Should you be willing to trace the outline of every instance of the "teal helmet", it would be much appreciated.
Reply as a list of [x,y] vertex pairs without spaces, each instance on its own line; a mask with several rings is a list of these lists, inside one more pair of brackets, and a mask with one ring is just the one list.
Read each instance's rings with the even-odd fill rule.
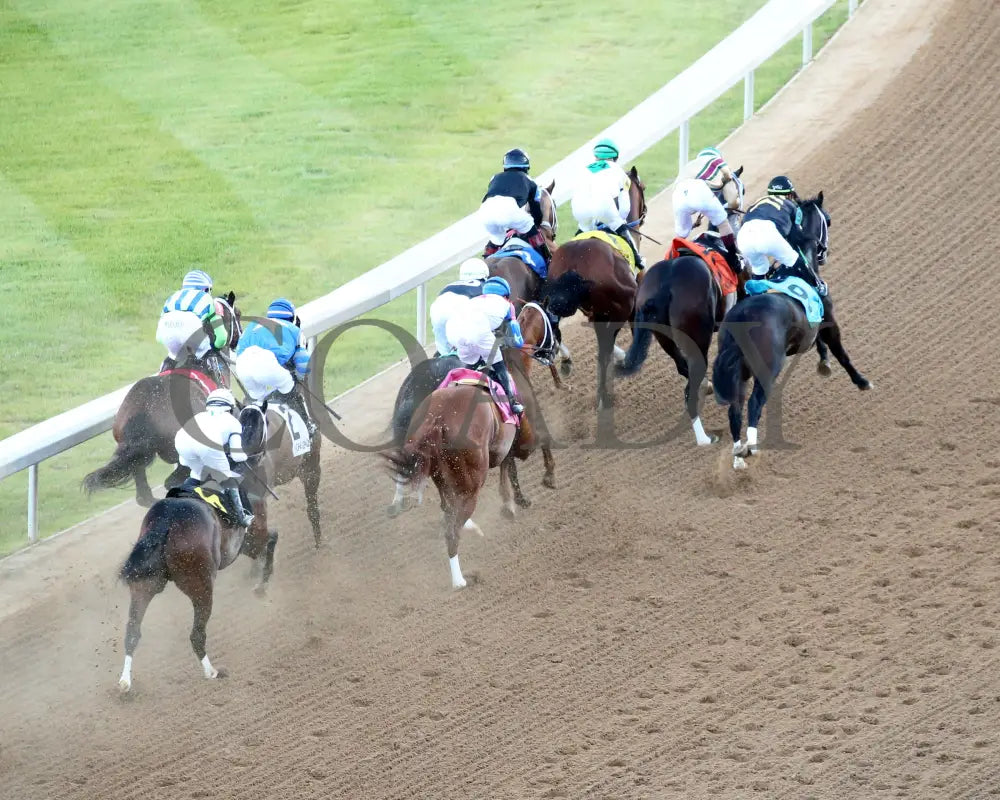
[[619,150],[615,143],[609,138],[603,138],[594,145],[593,155],[598,160],[612,160],[619,158]]
[[718,158],[722,159],[723,157],[721,153],[717,148],[713,147],[706,147],[701,150],[696,156],[699,157],[709,156],[714,158]]
[[504,278],[498,276],[494,276],[487,279],[482,286],[482,293],[485,295],[494,294],[510,298],[510,287],[508,283]]

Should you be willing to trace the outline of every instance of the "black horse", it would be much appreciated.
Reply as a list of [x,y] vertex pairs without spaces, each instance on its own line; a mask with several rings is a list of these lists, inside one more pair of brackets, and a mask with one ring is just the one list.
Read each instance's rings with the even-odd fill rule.
[[[733,442],[734,468],[745,468],[744,457],[757,451],[757,427],[769,393],[783,366],[787,355],[805,352],[818,340],[827,345],[859,390],[871,389],[871,384],[866,377],[856,370],[842,344],[839,327],[834,316],[833,302],[828,292],[823,296],[824,320],[819,327],[810,326],[803,305],[785,294],[773,293],[754,295],[738,303],[725,317],[720,332],[719,351],[713,366],[713,384],[717,402],[729,406],[728,415]],[[811,269],[827,246],[827,235],[830,219],[823,206],[823,195],[821,191],[817,197],[800,203],[803,212],[802,235],[797,243],[807,266],[781,267],[773,274],[773,279],[796,275],[815,287],[818,275]],[[743,405],[746,399],[745,382],[754,377],[754,386],[749,399],[747,443],[741,441]]]

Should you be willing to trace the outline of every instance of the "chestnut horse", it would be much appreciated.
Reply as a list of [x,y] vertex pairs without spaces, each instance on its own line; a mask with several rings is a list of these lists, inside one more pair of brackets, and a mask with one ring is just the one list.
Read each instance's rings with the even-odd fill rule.
[[503,422],[498,409],[481,386],[460,384],[434,390],[414,417],[418,422],[401,449],[384,455],[398,484],[413,484],[419,488],[430,477],[438,489],[444,514],[444,530],[453,588],[462,588],[467,585],[458,560],[459,532],[463,529],[481,532],[471,518],[490,468],[500,466],[500,490],[506,512],[513,515],[509,455],[517,430],[515,424]]
[[[108,464],[88,474],[83,480],[83,488],[89,495],[100,489],[123,486],[134,479],[137,503],[150,507],[155,501],[145,472],[157,456],[168,464],[177,464],[178,456],[174,446],[174,437],[186,421],[202,409],[210,388],[186,371],[204,372],[204,368],[196,359],[178,364],[177,370],[140,379],[131,387],[115,416],[112,431],[117,447]],[[235,348],[241,335],[240,312],[236,306],[236,296],[231,291],[226,297],[216,299],[228,336],[227,348]],[[176,471],[167,482],[168,486],[179,484],[183,478]]]
[[[258,525],[256,519],[250,530],[230,524],[205,501],[194,497],[168,497],[153,504],[141,523],[140,536],[120,571],[120,578],[127,583],[131,596],[125,640],[125,660],[118,686],[122,694],[129,692],[132,686],[132,660],[141,636],[141,623],[151,600],[172,580],[192,602],[194,613],[190,642],[206,678],[213,679],[225,675],[225,671],[214,668],[206,652],[206,627],[212,612],[214,584],[218,571],[232,564],[240,553],[268,553],[266,525]],[[273,557],[273,545],[268,554]]]
[[[580,309],[594,326],[598,346],[597,409],[611,408],[612,396],[608,386],[608,370],[613,354],[620,360],[625,354],[615,347],[615,339],[619,330],[631,321],[637,284],[627,261],[612,246],[601,240],[591,238],[566,242],[558,248],[549,266],[548,283],[545,292],[548,310],[561,318],[570,317]],[[634,231],[641,227],[646,215],[645,188],[634,165],[629,172],[631,205],[628,222]]]
[[[544,280],[519,258],[511,256],[499,256],[493,255],[485,259],[489,267],[490,275],[504,278],[511,288],[511,300],[517,313],[525,303],[538,300]],[[554,252],[558,223],[556,207],[551,195],[555,184],[554,180],[547,188],[541,188],[541,197],[542,221],[539,228],[550,250]]]

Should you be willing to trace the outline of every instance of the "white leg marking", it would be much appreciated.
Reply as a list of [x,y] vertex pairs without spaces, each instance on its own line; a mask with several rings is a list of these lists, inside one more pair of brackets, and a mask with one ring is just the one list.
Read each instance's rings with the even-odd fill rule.
[[619,346],[615,345],[613,351],[613,358],[615,363],[620,365],[625,362],[626,355],[625,351]]
[[732,451],[734,456],[738,456],[743,454],[744,450],[744,446],[742,441],[738,441],[733,444]]
[[450,558],[449,562],[450,564],[452,583],[453,588],[463,588],[467,585],[460,567],[458,557],[457,555]]
[[471,518],[465,522],[463,526],[463,530],[471,531],[485,538],[485,535],[481,528]]
[[758,452],[758,429],[755,427],[747,427],[747,441],[748,451],[750,454],[754,454]]
[[559,352],[562,357],[566,359],[571,359],[571,354],[568,348],[564,343],[560,343],[559,348]]
[[132,657],[131,655],[125,655],[123,670],[119,682],[119,688],[121,692],[128,692],[131,687],[131,679]]
[[392,505],[397,507],[402,505],[405,495],[403,484],[399,481],[395,481],[395,493],[392,501]]
[[201,661],[204,672],[206,678],[210,679],[214,679],[218,677],[218,672],[212,665],[207,654],[206,654]]
[[713,443],[712,437],[708,436],[705,431],[700,417],[696,417],[693,422],[693,426],[698,446],[706,446]]
[[746,469],[747,465],[743,457],[739,456],[735,456],[733,463],[733,469],[739,470]]

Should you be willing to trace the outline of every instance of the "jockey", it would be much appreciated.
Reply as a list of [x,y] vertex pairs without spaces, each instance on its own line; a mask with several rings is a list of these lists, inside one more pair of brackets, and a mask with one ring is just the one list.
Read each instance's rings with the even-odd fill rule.
[[587,232],[603,227],[616,234],[627,242],[633,253],[637,267],[644,270],[645,262],[632,238],[627,222],[631,209],[630,191],[631,179],[617,162],[619,155],[618,147],[607,137],[596,144],[593,150],[595,161],[587,167],[587,175],[575,192],[571,204],[572,212],[578,224],[580,231]]
[[168,356],[161,364],[160,372],[176,367],[182,352],[187,351],[202,361],[217,383],[222,385],[226,384],[224,363],[220,351],[229,343],[225,328],[217,314],[214,300],[211,294],[213,283],[209,275],[202,270],[191,270],[184,276],[181,289],[170,296],[164,304],[157,328],[156,339],[167,348]]
[[541,190],[529,176],[530,160],[522,149],[512,149],[505,154],[503,161],[503,171],[494,175],[489,184],[478,213],[480,218],[490,237],[483,253],[484,258],[498,251],[503,244],[508,230],[514,229],[523,240],[536,249],[547,263],[551,260],[551,254],[539,227],[542,223]]
[[236,352],[235,369],[248,393],[255,402],[273,396],[298,412],[307,426],[311,438],[318,429],[309,412],[301,389],[309,373],[310,356],[304,345],[299,323],[293,304],[285,298],[277,298],[269,306],[266,313],[267,322],[250,322],[243,331]]
[[489,276],[489,266],[480,258],[469,258],[460,265],[459,280],[445,286],[430,306],[430,317],[438,355],[443,356],[453,353],[456,348],[447,340],[446,329],[447,322],[456,311],[465,307],[471,298],[481,296],[483,283]]
[[455,345],[458,357],[469,367],[476,369],[478,364],[485,361],[492,376],[504,389],[514,413],[520,415],[525,408],[517,400],[496,334],[499,329],[507,327],[509,340],[516,347],[522,347],[524,343],[513,307],[509,300],[510,286],[504,278],[494,276],[487,279],[482,286],[482,295],[469,301],[461,311],[452,316],[447,325],[447,339]]
[[798,196],[791,181],[784,175],[773,177],[767,188],[768,195],[753,204],[747,212],[737,238],[740,250],[747,259],[755,278],[764,278],[771,269],[768,257],[772,258],[782,266],[793,268],[815,287],[822,297],[827,293],[825,283],[818,278],[811,265],[807,264],[799,251],[789,243],[789,238],[797,242],[801,234],[802,212],[798,204]]
[[[690,234],[697,214],[703,214],[717,227],[725,248],[724,255],[729,266],[737,277],[742,270],[738,259],[735,234],[728,220],[727,209],[737,209],[740,203],[739,192],[728,164],[717,149],[709,147],[700,151],[696,157],[685,166],[674,188],[672,198],[675,220],[675,235],[686,239]],[[722,205],[715,193],[721,191],[727,199],[726,207]],[[726,310],[735,303],[736,295],[726,297]]]
[[193,423],[199,430],[199,435],[195,436],[182,427],[175,436],[174,444],[179,456],[179,463],[190,468],[191,474],[190,480],[199,485],[206,477],[215,477],[225,490],[235,509],[241,526],[250,527],[255,517],[244,508],[239,490],[241,475],[239,464],[246,464],[248,456],[243,450],[241,423],[233,414],[236,404],[232,391],[221,387],[210,393],[206,400],[206,410],[193,416]]

